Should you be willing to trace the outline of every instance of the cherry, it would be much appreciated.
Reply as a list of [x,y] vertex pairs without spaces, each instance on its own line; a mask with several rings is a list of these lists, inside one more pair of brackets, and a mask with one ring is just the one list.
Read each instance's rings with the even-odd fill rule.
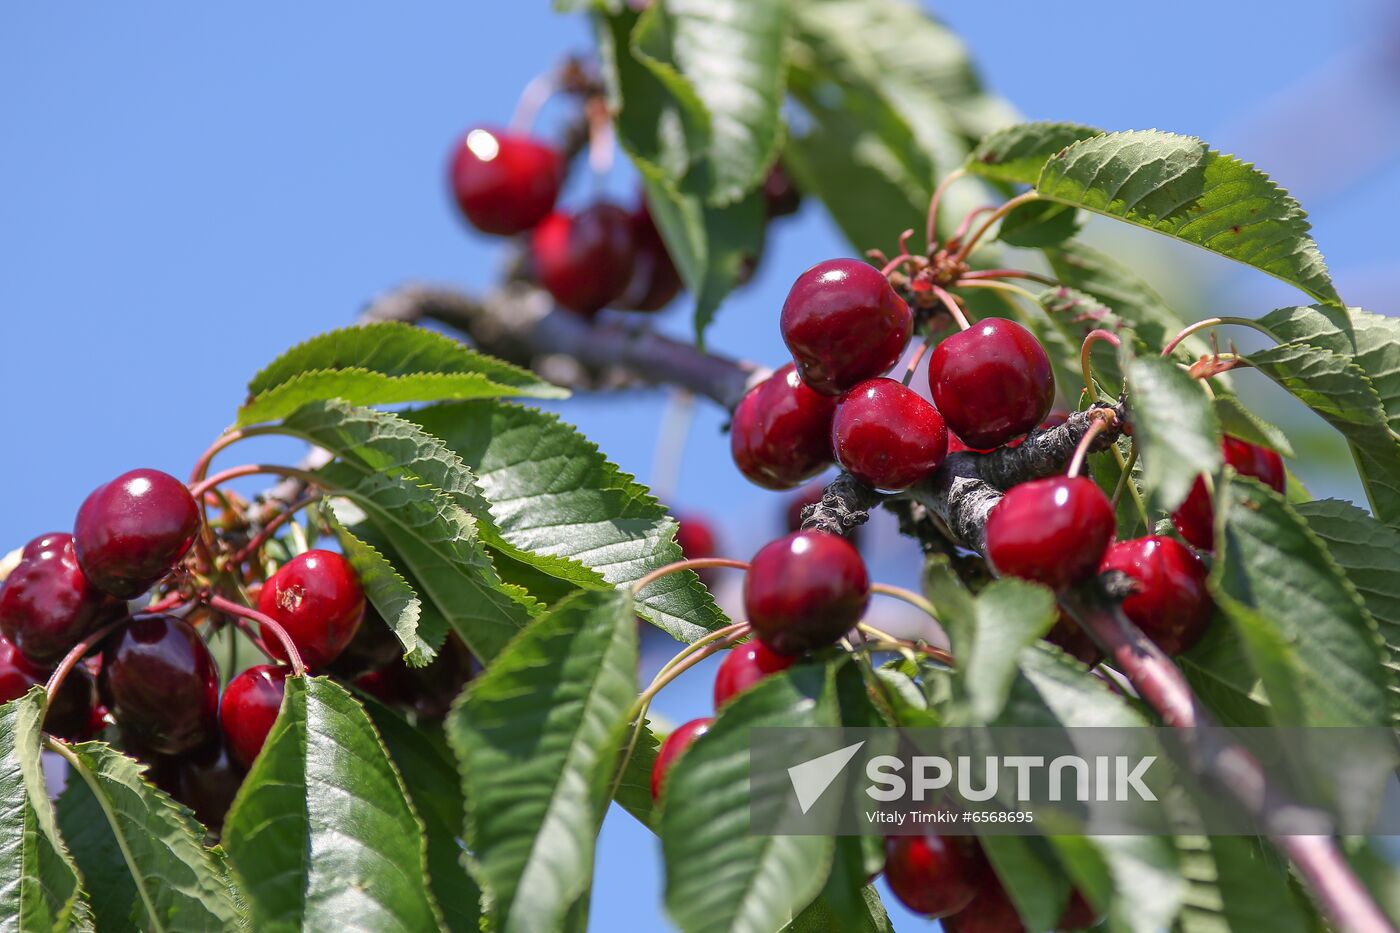
[[767,676],[789,668],[796,662],[796,656],[777,653],[760,640],[755,639],[729,650],[716,673],[713,688],[714,705],[717,709],[733,696],[753,686]]
[[373,607],[367,603],[365,608],[363,621],[352,639],[328,667],[331,672],[344,679],[350,680],[390,664],[401,657],[404,650],[396,635]]
[[[1227,435],[1222,438],[1221,450],[1225,461],[1239,474],[1256,478],[1281,494],[1285,489],[1286,473],[1280,455],[1272,450]],[[1212,499],[1203,478],[1197,476],[1187,497],[1172,516],[1173,523],[1183,538],[1196,547],[1210,551],[1214,542],[1214,515]]]
[[182,619],[157,614],[134,619],[106,641],[99,684],[104,701],[125,734],[139,746],[157,754],[176,755],[204,745],[217,734],[219,676],[215,662],[196,630]]
[[421,719],[439,719],[445,715],[468,682],[479,672],[480,666],[458,636],[451,634],[447,639],[437,658],[425,668],[409,668],[400,658],[354,679],[354,686],[387,704],[412,708]]
[[623,293],[612,304],[619,309],[645,312],[656,312],[667,306],[681,290],[681,279],[644,200],[631,214],[635,256],[631,278]]
[[832,461],[830,443],[831,425],[837,400],[813,391],[800,380],[793,364],[788,364],[748,391],[735,410],[731,426],[731,448],[736,465],[745,476],[760,486],[771,489],[786,489],[794,487],[828,467]]
[[949,917],[966,907],[980,891],[991,872],[979,845],[970,837],[944,836],[930,834],[887,836],[885,840],[886,860],[884,874],[892,892],[911,911],[933,918]]
[[259,665],[249,668],[232,679],[225,688],[219,708],[219,717],[228,750],[234,760],[245,768],[250,767],[261,750],[277,718],[285,692],[285,681],[290,672],[289,668],[276,665]]
[[[803,522],[803,513],[808,506],[818,504],[822,499],[826,484],[822,481],[816,481],[808,484],[787,500],[784,514],[787,530],[792,533],[801,530]],[[846,537],[853,545],[858,546],[863,526],[857,526],[847,531]]]
[[801,531],[768,543],[754,556],[744,581],[744,601],[747,618],[760,639],[777,653],[791,655],[833,643],[858,623],[869,601],[870,583],[865,563],[853,545],[841,536],[819,531]]
[[[1025,933],[1025,928],[1013,903],[999,880],[992,876],[967,907],[942,921],[946,933]],[[1074,889],[1056,925],[1056,930],[1073,931],[1087,929],[1098,923],[1100,918],[1078,889]]]
[[478,127],[469,130],[453,154],[450,169],[450,179],[457,202],[464,215],[478,229],[489,234],[514,235],[534,227],[552,210],[564,178],[564,160],[556,149],[525,136]]
[[801,274],[792,287],[783,306],[780,323],[783,338],[794,359],[803,382],[819,393],[839,396],[863,380],[884,374],[899,360],[912,335],[912,315],[906,303],[895,292],[879,270],[862,261],[853,259],[834,259],[817,264]]
[[933,405],[896,380],[877,377],[858,384],[838,403],[832,425],[832,447],[837,460],[846,471],[871,486],[886,490],[904,490],[932,472],[945,458],[947,446],[947,432],[942,418]]
[[[94,678],[87,669],[80,665],[71,670],[55,696],[49,702],[42,727],[52,735],[73,741],[84,741],[96,733],[94,711],[97,704],[97,693]],[[0,637],[0,703],[5,703],[25,695],[33,686],[46,684],[51,671],[32,663],[8,638]]]
[[1057,589],[1090,577],[1097,569],[1115,530],[1114,508],[1099,487],[1090,478],[1056,476],[1015,485],[991,511],[986,524],[986,556],[998,573],[1040,582]]
[[[676,541],[682,552],[683,558],[688,560],[715,557],[719,552],[718,542],[713,528],[705,518],[695,514],[682,514],[677,517],[678,527],[676,535]],[[717,578],[713,568],[703,568],[696,571],[707,587],[713,588]]]
[[531,256],[536,277],[560,306],[590,317],[623,294],[632,277],[636,251],[632,219],[625,210],[611,203],[597,203],[573,215],[557,212],[550,214],[534,229],[531,239]]
[[25,547],[21,561],[0,586],[0,631],[22,651],[28,659],[39,664],[55,664],[81,640],[102,624],[116,618],[125,608],[123,604],[91,584],[78,565],[70,534],[51,534],[37,538]]
[[969,448],[981,451],[993,449],[1029,431],[1046,418],[1053,402],[1055,383],[1047,353],[1029,330],[1012,321],[989,317],[942,341],[934,350],[929,366],[929,382],[934,403],[949,428]]
[[[284,627],[308,668],[321,668],[333,661],[353,639],[362,622],[366,605],[363,590],[350,564],[338,553],[316,549],[301,554],[286,563],[264,585],[258,597],[258,610]],[[279,660],[287,660],[283,646],[271,630],[263,626],[260,634],[271,654]]]
[[214,741],[203,747],[176,757],[150,755],[150,779],[173,798],[190,808],[199,822],[211,830],[219,829],[244,779],[245,769],[232,759],[224,742]]
[[139,469],[123,474],[93,491],[81,506],[76,517],[73,541],[77,561],[90,582],[106,592],[126,600],[139,596],[171,571],[190,549],[200,525],[200,510],[185,484],[161,470]]
[[780,164],[774,164],[765,178],[761,188],[766,218],[772,219],[793,214],[800,208],[801,196],[789,175]]
[[713,722],[712,718],[706,717],[689,721],[674,729],[661,744],[651,772],[651,792],[653,800],[659,800],[664,786],[666,775],[676,759],[700,736],[708,731]]
[[1103,558],[1100,571],[1119,570],[1132,579],[1135,590],[1121,602],[1124,613],[1169,655],[1175,655],[1194,645],[1204,633],[1212,617],[1213,602],[1206,588],[1206,568],[1197,555],[1174,539],[1161,536],[1150,536],[1111,544]]
[[1087,666],[1093,667],[1101,659],[1102,655],[1096,643],[1074,620],[1061,613],[1055,623],[1043,638]]

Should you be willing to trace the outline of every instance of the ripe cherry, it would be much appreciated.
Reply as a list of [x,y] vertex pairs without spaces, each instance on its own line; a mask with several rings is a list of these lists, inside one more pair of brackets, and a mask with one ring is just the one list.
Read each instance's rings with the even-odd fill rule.
[[[943,926],[947,933],[1025,933],[1025,928],[1013,903],[998,879],[991,876],[967,907],[944,920]],[[1101,919],[1078,890],[1074,888],[1055,928],[1060,931],[1076,931],[1091,928]]]
[[1115,531],[1114,509],[1102,490],[1089,478],[1056,476],[1015,485],[991,511],[986,524],[986,557],[999,574],[1036,581],[1057,589],[1080,581],[1094,574]]
[[877,377],[860,383],[842,398],[836,409],[832,429],[832,447],[837,460],[847,472],[878,490],[905,490],[936,469],[947,453],[947,433],[943,420],[933,405],[896,380]]
[[1100,571],[1122,571],[1133,580],[1134,592],[1123,600],[1122,607],[1125,614],[1169,655],[1175,655],[1194,645],[1204,633],[1211,619],[1214,604],[1206,588],[1206,567],[1197,555],[1174,539],[1161,536],[1151,536],[1113,543],[1104,555]]
[[659,311],[668,305],[681,290],[681,279],[644,200],[631,214],[635,256],[631,278],[625,289],[612,305],[620,309],[644,312]]
[[712,718],[706,717],[687,722],[679,726],[668,735],[659,748],[651,773],[651,792],[653,800],[660,799],[667,773],[679,756],[700,736],[708,731],[713,722]]
[[1053,402],[1055,383],[1047,353],[1029,330],[1012,321],[989,317],[942,341],[935,349],[929,365],[929,380],[933,401],[949,428],[969,449],[990,450],[1024,434],[1044,420]]
[[[318,549],[308,551],[287,562],[264,585],[258,597],[258,610],[284,627],[308,668],[319,669],[332,662],[353,639],[362,622],[365,606],[364,592],[350,564],[338,553]],[[284,647],[271,630],[263,626],[260,634],[270,653],[279,660],[287,660]]]
[[169,474],[147,468],[127,472],[93,491],[82,504],[76,517],[73,541],[77,561],[90,582],[102,590],[125,600],[139,596],[171,571],[190,549],[200,525],[200,510],[185,484]]
[[792,287],[782,309],[780,327],[785,343],[791,352],[803,382],[819,393],[838,396],[865,380],[882,375],[898,362],[912,335],[912,315],[906,303],[895,292],[879,270],[860,260],[835,259],[817,264],[800,275]]
[[769,675],[786,669],[795,663],[796,656],[777,653],[760,640],[756,639],[729,649],[716,673],[713,686],[714,705],[717,709],[733,696],[751,687]]
[[625,210],[611,203],[597,203],[573,215],[557,212],[550,214],[534,229],[531,239],[531,257],[536,278],[560,306],[590,317],[623,294],[631,279],[636,252],[632,219]]
[[907,835],[888,836],[885,840],[886,860],[884,874],[891,890],[908,909],[931,918],[948,917],[965,908],[981,890],[991,872],[985,857],[975,839],[968,837],[929,835]]
[[55,664],[75,645],[99,626],[117,617],[125,608],[123,604],[91,584],[78,565],[70,534],[51,534],[37,538],[24,548],[21,561],[0,586],[0,632],[20,649],[28,659],[40,665]]
[[803,531],[769,542],[754,556],[744,582],[744,600],[747,618],[760,639],[777,653],[791,655],[833,643],[858,623],[869,600],[870,582],[866,566],[858,551],[843,537],[821,531]]
[[836,400],[813,391],[800,380],[793,364],[788,364],[748,391],[735,410],[731,427],[731,448],[736,465],[745,476],[760,486],[771,489],[791,489],[829,466],[832,461],[830,438]]
[[233,759],[245,768],[250,767],[262,748],[277,718],[285,691],[285,681],[290,672],[289,668],[276,665],[259,665],[249,668],[232,679],[225,688],[219,709],[219,717],[226,744]]
[[[1255,477],[1281,494],[1285,490],[1286,472],[1280,455],[1272,450],[1227,435],[1222,438],[1223,459],[1241,475]],[[1197,476],[1187,497],[1172,517],[1175,526],[1184,539],[1196,547],[1208,550],[1214,546],[1214,515],[1212,499],[1203,478]]]
[[525,136],[478,127],[469,130],[451,158],[450,177],[454,195],[462,212],[477,229],[490,234],[513,235],[532,228],[547,216],[553,208],[564,177],[564,160],[556,149]]
[[[676,535],[676,541],[682,552],[683,558],[689,560],[714,557],[719,553],[717,538],[712,526],[705,518],[696,514],[687,513],[677,516],[678,527]],[[713,568],[704,568],[696,571],[707,587],[712,587],[718,580]]]
[[354,686],[387,704],[412,708],[420,719],[439,719],[445,715],[467,684],[482,668],[458,636],[453,634],[448,637],[435,660],[424,668],[409,668],[400,657],[381,667],[355,678]]
[[215,740],[208,745],[176,757],[151,755],[150,779],[173,798],[190,808],[204,827],[218,831],[245,777],[245,769],[232,759],[224,742]]
[[191,750],[211,741],[217,734],[219,675],[214,661],[199,634],[186,621],[170,616],[159,615],[136,618],[106,641],[99,683],[104,701],[125,735],[141,747],[157,754],[175,755]]
[[[94,710],[97,704],[97,692],[93,675],[81,664],[71,670],[56,695],[49,702],[42,727],[52,735],[73,741],[84,741],[94,734]],[[8,639],[0,636],[0,703],[5,703],[25,695],[32,687],[45,685],[51,671],[33,663]]]

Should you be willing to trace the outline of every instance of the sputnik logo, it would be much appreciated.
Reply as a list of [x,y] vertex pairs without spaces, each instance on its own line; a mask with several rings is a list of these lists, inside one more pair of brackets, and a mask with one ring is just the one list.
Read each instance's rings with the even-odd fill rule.
[[788,768],[788,773],[802,813],[805,815],[830,786],[866,742],[862,741],[820,756]]

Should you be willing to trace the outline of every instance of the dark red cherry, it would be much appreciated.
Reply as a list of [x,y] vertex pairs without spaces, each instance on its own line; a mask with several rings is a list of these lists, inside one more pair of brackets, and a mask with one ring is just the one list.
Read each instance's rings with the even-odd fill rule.
[[818,393],[838,396],[862,381],[884,374],[899,360],[912,335],[912,315],[906,303],[895,292],[879,270],[862,261],[853,259],[834,259],[817,264],[800,275],[792,287],[782,308],[780,329],[803,381]]
[[200,525],[200,510],[185,484],[169,474],[149,469],[137,469],[124,474],[93,491],[79,509],[75,523],[73,541],[77,562],[91,583],[106,592],[125,600],[139,596],[171,571],[190,549]]
[[745,476],[760,486],[771,489],[786,489],[794,487],[828,467],[832,461],[830,438],[836,399],[815,393],[800,380],[793,364],[788,364],[748,391],[735,410],[731,426],[731,448],[736,465]]
[[613,306],[625,310],[653,312],[663,309],[676,297],[681,287],[681,279],[644,200],[631,214],[635,255],[631,279],[620,297],[613,302]]
[[1213,603],[1206,587],[1207,570],[1197,555],[1174,539],[1160,536],[1150,536],[1114,543],[1107,549],[1100,568],[1101,572],[1114,570],[1122,572],[1132,579],[1135,591],[1122,602],[1123,612],[1169,655],[1175,655],[1193,646],[1204,633],[1212,617]]
[[762,193],[766,218],[772,219],[793,214],[800,208],[801,195],[788,174],[780,164],[774,164],[762,184]]
[[[52,735],[72,741],[84,741],[94,734],[94,710],[97,704],[97,692],[94,677],[84,666],[78,665],[71,670],[54,698],[50,701],[42,727]],[[52,671],[35,664],[23,655],[15,645],[6,638],[0,637],[0,703],[5,703],[25,695],[32,687],[45,685]]]
[[712,718],[706,717],[687,722],[673,730],[660,745],[651,775],[651,792],[653,800],[660,799],[667,773],[679,756],[700,736],[708,731],[713,722]]
[[218,831],[245,777],[245,769],[232,759],[224,742],[215,741],[206,746],[175,757],[151,755],[150,779],[173,798],[191,809],[199,822],[208,829]]
[[[281,625],[295,644],[305,664],[312,669],[322,668],[334,660],[354,637],[362,622],[365,606],[364,592],[350,564],[338,553],[318,549],[308,551],[287,562],[264,585],[258,597],[258,610]],[[272,655],[280,660],[287,660],[282,643],[271,630],[262,625],[261,636]]]
[[37,538],[24,549],[21,561],[0,586],[0,632],[20,649],[29,660],[41,665],[55,665],[75,645],[99,626],[118,617],[125,608],[122,603],[91,584],[78,565],[70,534],[53,534]]
[[747,618],[758,637],[777,653],[790,655],[831,644],[858,623],[869,601],[870,582],[866,566],[858,551],[844,537],[820,531],[802,531],[768,543],[754,556],[744,582],[744,600]]
[[[1285,490],[1286,472],[1280,455],[1272,450],[1227,435],[1222,438],[1222,453],[1225,461],[1240,475],[1254,477],[1281,494]],[[1214,516],[1212,499],[1203,478],[1197,476],[1187,497],[1172,516],[1174,525],[1183,538],[1196,547],[1208,550],[1213,547],[1214,531]]]
[[1056,476],[1015,485],[990,512],[986,525],[986,557],[999,574],[1036,581],[1058,589],[1080,581],[1094,574],[1114,533],[1115,519],[1113,507],[1098,485],[1088,478]]
[[713,701],[716,709],[723,705],[729,698],[751,687],[769,675],[786,669],[795,663],[796,656],[777,653],[760,640],[756,639],[729,649],[716,673],[713,686]]
[[525,136],[477,127],[467,132],[453,154],[450,170],[451,185],[458,204],[464,215],[478,229],[489,234],[514,235],[532,228],[547,216],[553,208],[564,177],[564,160],[556,149]]
[[199,634],[186,622],[175,617],[160,615],[134,619],[106,641],[99,683],[103,699],[124,734],[141,747],[155,753],[169,755],[181,754],[211,741],[217,734],[219,675],[214,661]]
[[929,365],[929,380],[933,401],[949,428],[969,449],[990,450],[1030,431],[1046,418],[1053,402],[1055,383],[1047,353],[1029,330],[1006,319],[987,318],[942,341],[935,349]]
[[[989,876],[988,881],[966,908],[942,921],[946,933],[1025,933],[1025,928],[1013,903],[998,879]],[[1098,923],[1100,918],[1076,888],[1071,893],[1070,898],[1055,928],[1059,931],[1075,931],[1087,929]]]
[[560,306],[590,317],[623,294],[631,279],[636,251],[631,217],[625,210],[611,203],[597,203],[573,215],[557,212],[550,214],[534,229],[531,239],[531,257],[536,278]]
[[[719,550],[718,542],[713,528],[707,520],[698,514],[685,513],[677,516],[678,528],[676,535],[676,543],[680,546],[683,558],[689,560],[713,557],[718,556]],[[718,575],[713,568],[704,568],[697,571],[705,585],[712,588],[718,581]]]
[[276,665],[257,665],[244,671],[232,679],[225,688],[219,709],[219,717],[226,744],[233,759],[244,768],[250,767],[261,750],[277,718],[285,691],[285,681],[290,672],[289,668]]
[[886,860],[884,874],[891,891],[911,911],[932,918],[949,917],[966,907],[984,886],[991,871],[979,846],[974,838],[926,834],[889,836],[885,840]]
[[361,675],[385,666],[401,658],[404,649],[393,631],[372,606],[366,602],[363,620],[354,636],[333,662],[328,665],[329,672],[347,680],[353,680]]
[[904,490],[938,468],[947,453],[947,433],[943,420],[933,405],[895,379],[877,378],[860,383],[840,400],[834,416],[832,430],[832,446],[836,459],[846,471],[871,486],[885,490]]

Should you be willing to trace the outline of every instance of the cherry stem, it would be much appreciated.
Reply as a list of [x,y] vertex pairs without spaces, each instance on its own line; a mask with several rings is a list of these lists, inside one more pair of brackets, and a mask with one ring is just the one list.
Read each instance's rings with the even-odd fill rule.
[[959,280],[992,280],[1012,278],[1023,279],[1054,287],[1060,286],[1060,282],[1053,277],[1025,270],[1007,269],[991,269],[989,270],[973,270],[962,274]]
[[599,181],[611,170],[615,152],[615,136],[612,119],[605,102],[600,98],[588,100],[585,105],[588,129],[588,165],[595,179]]
[[730,568],[748,570],[750,565],[746,562],[724,558],[697,558],[675,562],[659,568],[645,575],[633,584],[632,591],[634,596],[640,593],[647,585],[669,574],[689,569],[694,570],[709,568]]
[[969,279],[964,275],[954,284],[954,288],[973,288],[992,289],[1016,295],[1023,298],[1039,311],[1043,310],[1039,297],[1027,289],[1013,283],[999,280],[983,279]]
[[560,88],[559,69],[555,68],[537,75],[526,84],[519,97],[509,124],[509,129],[515,133],[529,133],[541,108]]
[[1093,376],[1091,357],[1091,351],[1094,343],[1100,341],[1108,343],[1115,348],[1121,347],[1121,341],[1119,337],[1111,332],[1103,329],[1094,329],[1087,334],[1081,346],[1080,358],[1081,370],[1088,395],[1091,400],[1095,398],[1095,387]]
[[938,185],[931,198],[926,217],[926,247],[931,253],[937,241],[937,215],[939,204],[946,190],[957,180],[967,173],[965,169],[959,168],[948,174]]
[[929,335],[926,339],[922,341],[911,357],[907,365],[901,381],[904,386],[908,387],[911,383],[919,364],[932,345],[932,335]]
[[1118,481],[1115,485],[1114,491],[1111,497],[1111,502],[1116,510],[1124,490],[1130,480],[1131,472],[1138,458],[1138,449],[1135,442],[1131,446],[1130,452],[1125,464],[1123,464]]
[[980,216],[996,209],[994,205],[980,207],[968,212],[947,242],[947,248],[952,249],[957,246],[970,228],[973,221]]
[[174,592],[144,607],[140,611],[144,614],[151,614],[162,613],[174,608],[186,600],[186,596],[179,592]]
[[263,527],[246,545],[235,554],[231,560],[231,565],[236,566],[244,562],[268,541],[276,530],[292,518],[298,512],[322,499],[324,494],[316,493],[306,496],[273,517]]
[[1152,524],[1148,509],[1136,485],[1131,482],[1131,470],[1137,456],[1137,449],[1135,443],[1130,457],[1125,460],[1123,453],[1115,442],[1109,449],[1120,470],[1120,483],[1126,483],[1138,514],[1146,531],[1151,532]]
[[314,473],[289,467],[269,464],[249,464],[226,469],[196,483],[190,487],[191,495],[198,501],[202,501],[204,495],[222,483],[243,477],[261,474],[269,474],[298,479],[308,483],[314,483],[317,479]]
[[953,655],[943,649],[937,648],[923,642],[900,638],[873,626],[863,622],[857,625],[859,631],[868,636],[872,636],[882,642],[887,643],[897,648],[920,652],[950,667],[954,665]]
[[1116,416],[1110,409],[1096,409],[1092,422],[1076,447],[1066,472],[1067,477],[1072,479],[1078,477],[1081,471],[1092,443],[1097,436],[1116,421]]
[[65,679],[82,658],[113,631],[131,621],[128,615],[98,629],[82,640],[69,651],[51,674],[45,686],[46,703],[51,702],[60,689]]
[[873,583],[870,588],[871,592],[893,597],[921,610],[937,622],[937,615],[934,607],[931,602],[921,595],[905,588],[881,583]]
[[961,330],[968,330],[971,325],[965,314],[952,295],[946,289],[934,284],[932,288],[935,294],[943,304]]
[[694,418],[695,398],[693,394],[683,389],[673,389],[669,395],[658,431],[653,455],[650,484],[653,495],[662,502],[669,502],[673,499],[684,460],[686,444]]
[[[265,628],[271,630],[281,643],[292,668],[294,676],[303,676],[306,672],[306,667],[293,641],[283,627],[277,622],[261,612],[239,604],[216,594],[209,594],[204,601],[211,608],[237,618],[260,623]],[[244,627],[240,626],[241,630],[247,631]]]
[[1012,198],[993,211],[972,236],[965,245],[959,248],[955,258],[960,261],[965,260],[971,252],[991,228],[995,224],[1008,213],[1021,205],[1037,199],[1039,195],[1034,191],[1028,191],[1022,194]]
[[1203,319],[1187,326],[1167,343],[1162,350],[1162,357],[1170,356],[1186,338],[1202,330],[1226,324],[1230,324],[1247,327],[1265,335],[1277,343],[1279,339],[1277,335],[1254,319],[1230,316],[1217,316]]

